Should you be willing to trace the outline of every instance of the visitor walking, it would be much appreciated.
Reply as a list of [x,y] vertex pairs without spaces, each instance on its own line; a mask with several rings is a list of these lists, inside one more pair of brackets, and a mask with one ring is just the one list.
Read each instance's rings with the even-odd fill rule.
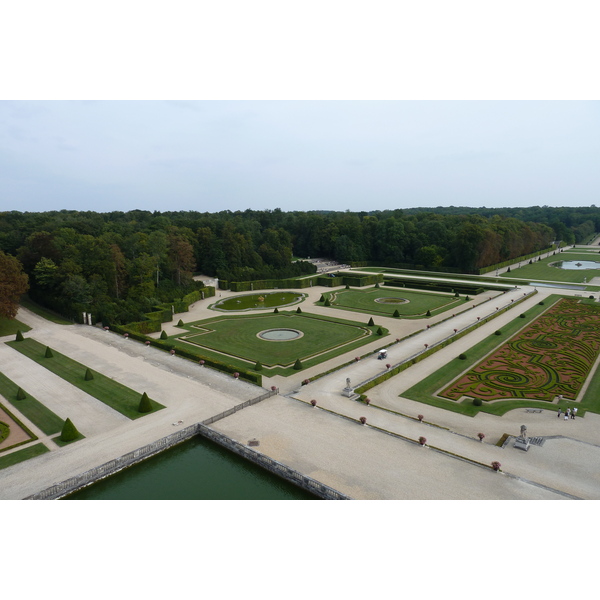
[[558,410],[557,418],[560,418],[562,413],[562,409],[560,407]]
[[572,411],[572,418],[574,418],[577,413],[578,408],[576,407],[574,407]]

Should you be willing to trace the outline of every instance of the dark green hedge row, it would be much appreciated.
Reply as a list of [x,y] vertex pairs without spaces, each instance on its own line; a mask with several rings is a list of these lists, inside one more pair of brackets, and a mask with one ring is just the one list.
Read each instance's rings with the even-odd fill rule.
[[[304,278],[297,278],[274,280],[265,280],[234,282],[229,282],[229,290],[236,292],[244,292],[261,290],[266,289],[293,289],[298,288],[303,289],[318,285],[329,287],[334,287],[342,285],[347,285],[355,287],[362,287],[375,284],[379,282],[383,282],[383,275],[381,274],[358,276],[352,273],[337,273],[335,277],[319,276]],[[219,287],[224,290],[223,284],[228,282],[220,282]]]
[[439,266],[430,268],[414,263],[386,263],[378,261],[363,261],[359,262],[351,262],[350,265],[354,268],[374,267],[381,268],[389,268],[409,270],[416,270],[432,272],[449,273],[461,273],[461,269],[454,267],[445,267]]
[[474,285],[462,284],[458,284],[451,282],[446,283],[442,282],[421,282],[406,278],[385,279],[384,285],[394,287],[402,287],[449,293],[457,292],[464,295],[476,295],[485,291],[485,289]]
[[380,273],[368,275],[358,275],[354,273],[347,273],[341,272],[337,274],[342,278],[343,285],[348,285],[354,287],[362,287],[379,283],[383,282],[384,279],[383,274]]

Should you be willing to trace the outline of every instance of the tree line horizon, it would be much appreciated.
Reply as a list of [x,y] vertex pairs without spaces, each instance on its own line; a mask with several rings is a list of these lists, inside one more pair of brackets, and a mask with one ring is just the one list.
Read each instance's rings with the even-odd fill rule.
[[66,210],[41,212],[0,211],[0,250],[6,259],[18,260],[29,279],[29,293],[34,300],[74,320],[84,311],[93,313],[97,319],[117,324],[138,320],[156,304],[180,298],[200,285],[192,280],[194,272],[228,281],[289,278],[316,272],[313,264],[294,258],[325,257],[342,263],[365,262],[421,265],[427,268],[448,267],[465,273],[545,249],[555,240],[570,244],[583,242],[600,230],[600,211],[595,207],[536,207],[495,209],[458,207],[418,208],[362,212],[255,210],[214,212],[180,211],[153,212],[141,210],[103,212]]

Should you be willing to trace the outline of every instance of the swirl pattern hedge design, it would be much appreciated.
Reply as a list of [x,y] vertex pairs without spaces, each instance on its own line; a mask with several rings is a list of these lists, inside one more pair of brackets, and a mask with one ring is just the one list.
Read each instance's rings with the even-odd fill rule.
[[559,393],[568,399],[574,400],[590,372],[600,351],[600,307],[586,304],[580,304],[578,300],[562,299],[549,310],[489,356],[441,392],[440,396],[458,401],[464,396],[489,400],[521,398],[552,401]]

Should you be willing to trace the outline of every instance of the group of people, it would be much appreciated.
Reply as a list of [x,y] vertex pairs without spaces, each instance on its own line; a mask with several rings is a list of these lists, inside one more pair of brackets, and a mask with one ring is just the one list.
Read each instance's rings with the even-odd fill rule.
[[[568,420],[569,418],[574,419],[577,413],[577,407],[572,407],[574,408],[567,408],[567,409],[564,414],[564,420]],[[560,418],[562,413],[562,409],[560,408],[559,407],[557,417]]]

